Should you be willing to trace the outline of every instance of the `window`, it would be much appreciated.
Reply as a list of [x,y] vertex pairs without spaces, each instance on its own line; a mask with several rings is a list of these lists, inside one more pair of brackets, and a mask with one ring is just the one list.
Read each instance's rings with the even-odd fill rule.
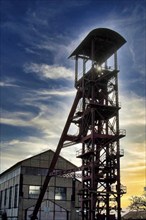
[[66,200],[66,188],[64,187],[56,187],[55,190],[55,200]]
[[15,186],[14,199],[14,208],[17,208],[18,206],[18,184],[16,185]]
[[30,167],[22,167],[22,173],[28,175],[42,175],[46,176],[48,171],[48,169],[46,168]]
[[5,189],[4,202],[4,208],[6,206],[7,202],[7,189]]
[[0,210],[2,207],[2,203],[3,195],[3,191],[0,191]]
[[9,194],[9,210],[11,208],[12,196],[12,187],[10,187]]
[[40,186],[29,186],[29,197],[32,198],[38,198],[40,191]]

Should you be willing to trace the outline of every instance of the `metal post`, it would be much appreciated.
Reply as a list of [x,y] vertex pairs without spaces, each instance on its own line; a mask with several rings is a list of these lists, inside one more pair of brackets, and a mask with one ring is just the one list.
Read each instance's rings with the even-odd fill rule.
[[55,201],[56,187],[56,175],[54,178],[54,198],[53,211],[53,220],[55,220],[55,213],[56,215],[55,210],[55,205],[56,205]]
[[76,216],[75,203],[75,196],[76,190],[75,192],[76,184],[75,174],[74,172],[74,176],[72,180],[72,188],[71,203],[71,220],[75,220]]
[[77,85],[78,75],[78,56],[76,56],[75,59],[75,89]]
[[117,50],[114,54],[114,69],[117,70],[118,70],[118,66],[117,57]]

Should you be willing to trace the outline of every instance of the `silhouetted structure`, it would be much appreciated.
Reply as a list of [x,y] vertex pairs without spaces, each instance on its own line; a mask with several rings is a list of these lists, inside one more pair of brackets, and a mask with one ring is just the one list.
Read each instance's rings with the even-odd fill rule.
[[[76,144],[80,144],[81,148],[77,153],[77,157],[82,159],[82,188],[79,193],[81,197],[81,212],[82,220],[92,220],[96,219],[100,220],[104,219],[109,220],[115,220],[115,215],[111,213],[116,210],[118,220],[121,220],[121,196],[126,192],[120,181],[120,159],[124,154],[123,150],[120,150],[120,139],[125,136],[125,130],[119,130],[119,112],[120,108],[118,90],[118,74],[119,72],[117,62],[117,50],[126,42],[124,38],[115,31],[103,28],[92,30],[70,56],[75,59],[75,87],[77,90],[76,96],[61,137],[53,159],[41,193],[33,213],[32,220],[34,220],[48,184],[51,178],[50,174],[53,170],[62,148]],[[69,131],[70,128],[76,128],[76,135],[70,134]],[[107,61],[112,55],[113,60],[108,62],[112,63],[109,68]]]

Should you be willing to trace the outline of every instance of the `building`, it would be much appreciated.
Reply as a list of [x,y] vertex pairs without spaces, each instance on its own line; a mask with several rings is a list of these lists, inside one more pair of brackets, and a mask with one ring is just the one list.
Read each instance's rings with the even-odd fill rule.
[[[32,157],[19,162],[4,172],[0,176],[0,203],[1,217],[3,212],[7,214],[7,219],[20,220],[29,220],[37,200],[40,190],[54,154],[53,150],[49,150]],[[59,176],[55,174],[51,179],[46,192],[42,203],[41,208],[38,214],[38,219],[63,220],[80,219],[78,212],[79,206],[79,198],[77,195],[77,190],[75,190],[76,193],[75,198],[75,202],[76,203],[72,202],[73,184],[73,178],[70,176],[67,178],[60,175]],[[75,165],[68,161],[60,155],[54,170],[58,172],[62,172],[62,170],[77,169]],[[76,179],[75,184],[75,189],[80,189],[80,181]]]

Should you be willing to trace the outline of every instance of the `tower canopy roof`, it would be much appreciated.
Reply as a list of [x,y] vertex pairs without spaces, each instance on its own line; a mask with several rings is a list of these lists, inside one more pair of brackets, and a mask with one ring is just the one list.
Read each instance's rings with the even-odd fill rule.
[[[110,29],[104,28],[99,28],[91,31],[86,37],[72,53],[69,57],[75,56],[82,57],[86,57],[90,59],[92,59],[97,62],[98,65],[100,65],[103,63],[119,49],[122,45],[126,43],[126,40],[118,33]],[[94,54],[92,58],[92,42],[94,42],[94,49],[93,54]]]

